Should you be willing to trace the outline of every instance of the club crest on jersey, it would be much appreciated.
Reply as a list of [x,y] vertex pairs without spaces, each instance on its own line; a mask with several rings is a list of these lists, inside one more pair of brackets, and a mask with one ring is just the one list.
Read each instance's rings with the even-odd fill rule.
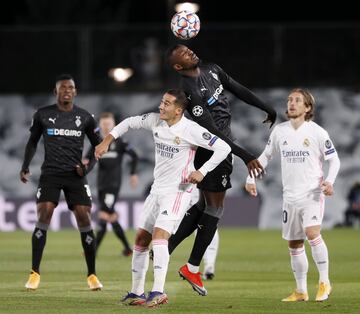
[[328,150],[329,149],[332,147],[332,144],[330,140],[326,140],[325,142],[325,146]]
[[78,128],[81,124],[81,119],[80,121],[81,117],[82,116],[76,116],[76,118],[75,123]]
[[310,141],[306,138],[305,137],[303,144],[305,147],[309,147],[310,143]]
[[218,76],[218,75],[210,70],[209,72],[213,77],[215,80],[219,81]]
[[174,140],[174,143],[178,145],[181,143],[179,142],[181,142],[179,137],[177,135]]
[[192,109],[192,111],[193,115],[197,117],[201,116],[203,113],[203,108],[201,106],[197,105]]
[[204,132],[202,135],[202,137],[206,140],[210,140],[211,138],[211,134],[207,132]]
[[222,175],[222,182],[221,182],[224,187],[226,187],[228,181],[226,175]]

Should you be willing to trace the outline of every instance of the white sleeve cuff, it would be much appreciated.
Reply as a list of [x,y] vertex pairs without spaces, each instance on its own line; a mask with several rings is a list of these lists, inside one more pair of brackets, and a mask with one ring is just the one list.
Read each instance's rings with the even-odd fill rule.
[[246,184],[255,184],[255,178],[251,177],[248,175],[246,179]]

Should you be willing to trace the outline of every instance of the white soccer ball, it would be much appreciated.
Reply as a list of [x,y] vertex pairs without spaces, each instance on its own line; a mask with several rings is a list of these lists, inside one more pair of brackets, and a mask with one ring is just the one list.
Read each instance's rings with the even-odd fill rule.
[[200,29],[200,20],[198,16],[196,14],[189,11],[180,11],[175,14],[172,18],[171,23],[171,29],[174,35],[179,38],[182,39],[187,40],[193,38],[199,33]]

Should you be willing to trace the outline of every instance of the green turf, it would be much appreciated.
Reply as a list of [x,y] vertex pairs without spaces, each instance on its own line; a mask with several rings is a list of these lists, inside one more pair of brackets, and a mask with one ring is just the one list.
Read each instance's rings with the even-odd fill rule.
[[[340,313],[360,313],[360,252],[359,247],[360,229],[340,229],[325,231],[323,235],[329,247],[331,275],[333,286],[333,293],[327,302],[317,303],[313,301],[316,291],[317,273],[307,244],[307,251],[310,267],[308,281],[309,293],[311,301],[293,304],[279,302],[294,288],[294,282],[290,267],[286,242],[281,239],[280,231],[264,231],[241,229],[220,229],[220,246],[215,279],[204,283],[209,294],[205,297],[198,296],[185,281],[180,280],[176,270],[186,262],[193,237],[176,250],[172,256],[166,285],[166,291],[169,297],[169,304],[153,309],[120,305],[119,300],[131,287],[131,275],[130,271],[131,259],[120,256],[121,248],[113,234],[107,234],[100,249],[97,264],[97,273],[104,286],[101,292],[92,292],[87,290],[85,266],[78,231],[49,232],[41,268],[41,284],[37,291],[29,292],[23,287],[29,273],[31,233],[22,232],[0,233],[0,313],[148,313],[153,310],[162,313]],[[146,289],[151,290],[152,272],[150,267]],[[128,232],[129,238],[133,240],[134,232]]]

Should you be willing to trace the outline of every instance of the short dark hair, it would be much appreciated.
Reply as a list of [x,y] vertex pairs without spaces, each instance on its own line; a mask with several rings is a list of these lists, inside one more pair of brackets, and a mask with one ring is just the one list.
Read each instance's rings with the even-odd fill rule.
[[175,97],[176,98],[175,102],[178,106],[182,108],[182,109],[184,112],[189,104],[189,101],[186,95],[183,90],[177,89],[170,89],[165,92]]
[[184,45],[179,44],[175,44],[177,45],[174,45],[167,49],[165,55],[165,59],[168,65],[169,64],[171,66],[173,65],[172,56],[173,52],[182,46]]
[[68,80],[73,80],[74,82],[74,79],[72,75],[68,74],[61,74],[57,76],[55,80],[55,83],[58,83],[59,81]]

